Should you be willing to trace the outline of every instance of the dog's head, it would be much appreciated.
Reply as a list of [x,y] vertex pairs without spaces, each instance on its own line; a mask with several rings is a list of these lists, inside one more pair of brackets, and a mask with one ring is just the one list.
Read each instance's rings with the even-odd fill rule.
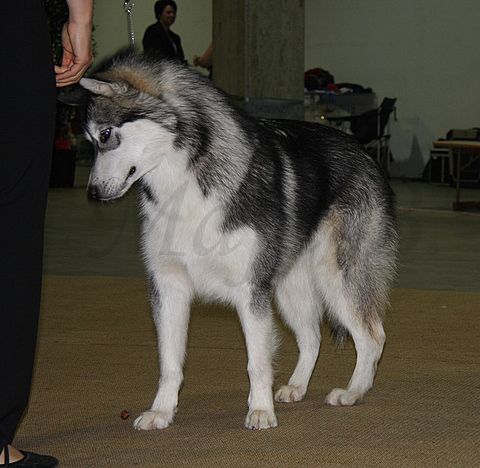
[[85,133],[95,148],[95,160],[91,171],[87,190],[90,198],[102,201],[114,200],[124,195],[132,185],[160,163],[162,156],[171,152],[175,141],[175,130],[177,126],[177,118],[171,103],[173,98],[168,96],[168,87],[162,90],[155,81],[151,79],[152,71],[123,63],[91,78],[83,78],[80,82],[81,86],[90,92],[91,96],[88,101],[86,110]]

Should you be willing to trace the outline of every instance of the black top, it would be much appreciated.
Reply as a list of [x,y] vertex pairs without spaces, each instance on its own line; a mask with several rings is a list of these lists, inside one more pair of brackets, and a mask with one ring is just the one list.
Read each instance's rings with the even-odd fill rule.
[[150,54],[160,58],[172,58],[184,62],[184,53],[181,44],[181,40],[179,36],[170,30],[168,30],[160,23],[158,22],[149,26],[146,31],[143,38],[143,46],[145,54]]

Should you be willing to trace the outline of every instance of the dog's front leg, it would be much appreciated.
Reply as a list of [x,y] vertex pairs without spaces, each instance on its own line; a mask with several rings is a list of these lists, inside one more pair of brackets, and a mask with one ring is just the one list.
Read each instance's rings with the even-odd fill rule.
[[248,305],[239,306],[238,311],[245,337],[248,357],[248,373],[250,381],[250,391],[248,400],[249,408],[245,423],[246,427],[252,429],[265,429],[277,426],[277,420],[274,412],[272,390],[273,381],[272,358],[274,347],[274,333],[273,320],[270,301],[267,297],[260,300],[251,301]]
[[183,366],[186,350],[190,305],[192,295],[189,278],[185,275],[179,275],[178,270],[175,275],[169,274],[160,281],[152,278],[152,302],[153,314],[157,332],[160,363],[160,375],[158,391],[150,410],[146,411],[139,416],[134,423],[135,429],[142,430],[162,429],[167,427],[172,423],[178,403],[178,395],[183,379]]

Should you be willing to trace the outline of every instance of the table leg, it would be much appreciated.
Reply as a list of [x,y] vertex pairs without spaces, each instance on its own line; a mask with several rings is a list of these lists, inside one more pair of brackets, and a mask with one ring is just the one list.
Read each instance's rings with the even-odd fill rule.
[[456,210],[460,209],[460,188],[461,166],[461,150],[456,148],[455,153],[455,158],[457,163],[456,180],[456,200],[454,204],[453,205],[453,209]]
[[456,202],[459,203],[460,201],[460,188],[461,168],[461,150],[457,148],[457,172],[456,191]]

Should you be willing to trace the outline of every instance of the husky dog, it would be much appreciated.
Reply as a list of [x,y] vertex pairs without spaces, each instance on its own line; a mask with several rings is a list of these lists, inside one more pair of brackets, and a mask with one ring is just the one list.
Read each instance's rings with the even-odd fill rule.
[[357,351],[356,367],[346,389],[334,388],[326,397],[327,405],[355,405],[371,387],[385,340],[382,318],[395,265],[397,238],[394,217],[394,196],[378,166],[352,138],[328,126],[298,121],[268,121],[253,119],[237,109],[220,90],[187,66],[129,54],[118,56],[92,78],[82,78],[81,85],[90,91],[84,131],[97,150],[88,185],[88,196],[106,202],[123,196],[136,182],[143,222],[141,245],[151,285],[151,300],[158,337],[160,365],[159,387],[151,408],[136,419],[134,428],[146,430],[167,428],[175,416],[182,379],[190,306],[194,296],[225,301],[235,305],[245,336],[250,387],[245,427],[255,429],[273,428],[278,424],[274,410],[272,360],[275,338],[271,304],[274,297],[282,318],[295,334],[299,350],[298,362],[290,380],[275,393],[275,401],[288,403],[303,400],[320,350],[320,321],[325,317],[351,334]]

